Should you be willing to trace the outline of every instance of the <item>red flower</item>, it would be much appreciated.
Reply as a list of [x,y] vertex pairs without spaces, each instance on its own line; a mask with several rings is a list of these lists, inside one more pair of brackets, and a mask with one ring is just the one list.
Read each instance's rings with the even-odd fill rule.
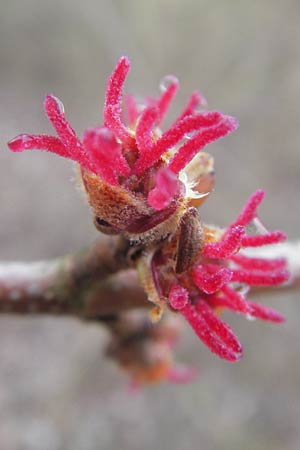
[[284,260],[267,260],[249,257],[244,249],[282,241],[286,236],[281,232],[267,232],[257,218],[257,208],[265,195],[260,190],[252,195],[239,217],[225,231],[211,226],[202,226],[196,209],[210,191],[213,184],[212,159],[207,153],[198,153],[208,144],[237,129],[237,119],[216,111],[197,111],[198,106],[204,106],[205,100],[199,92],[194,92],[177,120],[163,134],[159,128],[179,85],[174,76],[166,77],[163,91],[158,99],[147,99],[141,108],[132,96],[125,97],[128,125],[123,123],[122,98],[123,86],[130,67],[128,58],[122,56],[107,83],[103,126],[87,130],[81,141],[66,119],[62,103],[52,95],[47,95],[44,105],[45,111],[59,137],[22,134],[9,142],[9,148],[15,152],[39,148],[79,162],[83,183],[95,216],[95,223],[98,229],[107,233],[119,233],[131,241],[133,245],[143,246],[143,253],[136,263],[140,280],[155,307],[152,313],[152,319],[158,319],[166,305],[183,315],[198,336],[213,352],[230,361],[238,360],[242,354],[242,347],[228,325],[220,320],[215,311],[224,307],[247,316],[280,323],[284,318],[275,311],[247,300],[246,293],[251,286],[267,286],[280,284],[288,278]]
[[[179,193],[181,185],[177,176],[199,151],[209,143],[233,131],[237,126],[236,120],[219,112],[196,112],[196,108],[203,99],[199,93],[193,93],[185,109],[173,125],[162,136],[158,127],[162,121],[178,88],[178,80],[174,77],[168,77],[168,83],[158,100],[148,100],[140,112],[132,95],[125,98],[129,123],[126,127],[122,119],[122,89],[130,66],[128,58],[122,57],[108,81],[104,111],[104,126],[86,130],[81,142],[65,117],[63,105],[54,95],[47,95],[44,104],[45,112],[57,133],[58,137],[21,134],[8,143],[9,148],[15,152],[31,149],[45,150],[73,160],[79,163],[82,169],[98,176],[105,182],[113,186],[122,186],[137,197],[136,179],[147,179],[148,185],[142,188],[143,197],[149,198],[145,206],[157,210],[165,209]],[[192,135],[188,141],[182,142],[187,134]]]
[[285,234],[279,231],[256,234],[250,235],[245,232],[249,224],[262,228],[257,215],[257,208],[265,195],[260,189],[251,196],[244,209],[235,222],[222,232],[214,227],[205,227],[206,241],[201,255],[192,269],[176,279],[169,292],[169,304],[185,317],[201,340],[215,353],[221,357],[233,362],[242,356],[242,347],[227,324],[222,321],[212,312],[220,307],[224,307],[247,316],[273,322],[282,322],[284,319],[282,315],[268,307],[256,304],[246,299],[246,294],[251,286],[276,286],[287,280],[289,276],[284,259],[275,259],[271,260],[249,257],[244,253],[239,251],[249,247],[254,247],[279,242],[285,239]]

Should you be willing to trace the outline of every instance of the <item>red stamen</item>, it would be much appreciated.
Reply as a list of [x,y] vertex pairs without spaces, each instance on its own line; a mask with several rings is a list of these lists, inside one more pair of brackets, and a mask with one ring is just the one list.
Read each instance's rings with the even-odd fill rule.
[[180,188],[179,182],[175,174],[166,167],[164,167],[158,171],[156,175],[156,186],[149,192],[147,201],[150,206],[155,209],[159,211],[168,207],[176,195],[178,195]]
[[236,220],[231,226],[233,226],[240,225],[245,226],[251,222],[257,215],[257,209],[261,202],[263,201],[265,194],[263,190],[258,190],[252,194],[246,204],[242,211]]
[[274,271],[270,272],[258,272],[251,270],[244,270],[241,269],[237,270],[232,270],[232,275],[231,282],[236,282],[234,281],[245,283],[249,285],[260,286],[271,286],[280,284],[288,280],[289,276],[289,272],[285,270]]
[[184,316],[203,343],[208,346],[210,350],[222,358],[232,362],[238,360],[242,355],[242,347],[238,340],[235,337],[228,325],[220,321],[209,309],[208,305],[199,299],[197,306],[197,310],[192,304],[187,304],[181,311],[182,315]]
[[264,271],[269,271],[282,269],[286,267],[286,260],[282,258],[272,259],[256,258],[245,256],[246,255],[236,254],[238,255],[233,255],[230,259],[236,264],[240,266],[245,269],[254,269]]
[[[193,270],[192,275],[193,279],[198,288],[207,294],[212,294],[219,290],[223,286],[228,283],[231,279],[232,271],[226,267],[220,268],[220,266],[214,265],[199,265]],[[212,268],[215,271],[210,272]]]
[[188,292],[186,289],[179,285],[173,285],[169,293],[169,302],[172,308],[176,310],[182,310],[189,302],[189,297]]
[[243,314],[249,314],[250,312],[248,303],[242,295],[230,287],[228,286],[223,286],[221,290],[225,297],[214,297],[214,302],[215,300],[219,300],[222,302],[220,306],[224,306],[236,312],[239,312]]
[[134,168],[134,172],[139,176],[143,174],[145,170],[154,165],[164,153],[182,140],[186,134],[196,131],[203,128],[211,127],[217,124],[222,120],[223,116],[220,112],[205,112],[189,116],[188,116],[177,122],[162,135],[157,141],[153,143],[151,150],[145,151],[138,160]]
[[84,131],[84,143],[88,151],[88,153],[94,168],[94,172],[110,184],[114,185],[118,185],[118,176],[129,176],[130,170],[128,164],[123,155],[121,145],[116,140],[114,135],[106,128],[100,127]]
[[166,76],[163,81],[167,82],[168,84],[164,89],[164,90],[157,102],[158,114],[158,123],[160,124],[164,118],[167,111],[179,87],[179,83],[176,77],[175,77],[171,75],[170,76]]
[[136,141],[140,156],[141,159],[143,159],[143,156],[151,153],[153,144],[153,135],[152,131],[156,121],[158,113],[156,107],[147,107],[142,113],[139,120],[136,130]]
[[180,115],[176,120],[176,122],[172,125],[174,125],[185,117],[193,114],[198,106],[201,106],[206,107],[207,105],[207,101],[203,95],[198,91],[194,91],[191,95],[186,106]]
[[130,69],[130,62],[127,56],[122,56],[119,60],[114,70],[108,80],[107,85],[105,103],[105,107],[110,106],[116,105],[120,105],[122,98],[122,91],[125,81]]
[[24,150],[32,149],[36,149],[48,151],[56,154],[63,157],[72,157],[69,152],[68,148],[63,145],[60,139],[56,137],[44,135],[34,135],[22,134],[9,141],[8,144],[9,148],[14,152],[20,152]]
[[128,122],[130,125],[134,125],[138,117],[139,113],[138,106],[136,101],[133,95],[127,94],[125,97],[125,103],[128,120]]
[[257,247],[265,245],[274,244],[279,243],[285,240],[286,240],[287,237],[285,233],[281,231],[274,231],[262,235],[244,236],[242,239],[242,246],[245,247]]
[[268,307],[254,303],[248,300],[248,304],[250,309],[250,315],[253,317],[266,321],[268,321],[276,323],[281,323],[285,321],[285,317],[283,315],[276,311]]
[[107,84],[106,96],[104,110],[104,125],[108,128],[122,141],[124,145],[128,145],[130,147],[135,147],[135,139],[130,134],[122,121],[122,110],[121,106],[122,98],[122,91],[125,80],[130,68],[130,63],[127,57],[123,56],[120,59],[114,71],[110,77]]
[[[235,312],[245,315],[250,318],[256,318],[261,320],[268,321],[276,323],[281,323],[285,321],[285,317],[278,312],[268,307],[257,304],[248,300],[243,299],[239,294],[230,288],[226,287],[226,292],[224,288],[222,290],[226,296],[225,297],[215,296],[211,296],[208,300],[212,307],[224,307]],[[240,299],[240,304],[238,301],[234,301]]]
[[229,349],[231,349],[240,356],[242,356],[242,347],[240,343],[232,331],[228,324],[220,320],[214,313],[208,304],[203,300],[199,298],[195,306],[196,310],[200,313],[207,323],[213,332],[227,345]]
[[79,161],[83,157],[84,160],[86,157],[85,152],[81,143],[75,132],[71,126],[68,122],[65,117],[63,104],[59,99],[52,95],[47,95],[44,102],[44,106],[45,112],[57,133],[63,144],[68,147],[69,151],[75,159]]
[[206,244],[203,250],[203,256],[211,258],[228,258],[238,251],[240,249],[243,238],[244,238],[245,230],[243,226],[236,226],[231,228],[230,228],[225,232],[223,236],[219,242],[212,242]]
[[236,119],[232,117],[228,116],[223,116],[223,120],[218,124],[212,127],[203,129],[193,136],[193,137],[180,147],[172,159],[169,164],[169,168],[175,173],[179,172],[191,161],[194,156],[208,144],[220,138],[225,136],[229,133],[234,131],[238,125]]

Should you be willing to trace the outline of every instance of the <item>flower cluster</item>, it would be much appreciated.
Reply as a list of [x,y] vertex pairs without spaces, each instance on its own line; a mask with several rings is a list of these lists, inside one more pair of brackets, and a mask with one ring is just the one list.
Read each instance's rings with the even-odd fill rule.
[[114,322],[111,326],[113,330],[111,337],[106,349],[106,356],[112,358],[117,361],[120,367],[131,375],[131,378],[129,386],[131,390],[135,390],[144,384],[156,383],[162,380],[166,380],[171,383],[179,384],[191,381],[196,377],[197,372],[194,368],[186,367],[174,361],[173,356],[173,348],[177,343],[182,327],[182,322],[178,315],[165,315],[163,319],[153,327],[148,317],[145,317],[144,311],[136,310],[129,313],[121,314]]
[[[122,119],[122,91],[126,76],[129,70],[129,60],[123,56],[108,81],[104,111],[104,126],[86,130],[81,141],[65,118],[63,103],[52,95],[47,95],[44,104],[45,112],[57,133],[58,137],[22,134],[9,142],[9,148],[15,152],[31,149],[45,150],[73,160],[79,163],[83,181],[89,200],[97,219],[96,223],[101,231],[108,233],[122,233],[132,241],[141,242],[159,241],[168,234],[175,231],[189,200],[186,193],[190,194],[191,190],[182,170],[204,146],[233,131],[237,126],[236,120],[219,112],[197,112],[196,108],[204,98],[197,92],[192,95],[186,107],[178,119],[165,133],[161,134],[159,127],[178,88],[178,80],[174,77],[167,77],[164,89],[158,100],[148,99],[141,109],[132,96],[126,96],[126,106],[129,125],[125,126]],[[204,165],[200,164],[198,169],[200,173]],[[196,191],[194,197],[202,197]]]
[[194,92],[179,117],[165,132],[161,132],[161,124],[179,87],[178,80],[172,76],[165,77],[159,99],[147,98],[141,106],[132,95],[127,95],[124,100],[128,126],[123,121],[123,86],[130,67],[128,57],[121,57],[107,84],[103,126],[86,130],[81,141],[66,119],[62,103],[52,95],[47,95],[44,105],[45,111],[58,136],[21,134],[7,144],[11,150],[17,152],[27,149],[45,150],[73,160],[79,164],[83,185],[94,214],[96,227],[103,233],[124,235],[139,251],[136,264],[140,281],[154,307],[150,315],[154,321],[159,319],[166,306],[182,315],[189,323],[194,331],[210,350],[226,360],[235,361],[242,356],[242,347],[229,326],[218,317],[218,310],[225,308],[255,318],[281,323],[283,317],[275,311],[247,300],[246,295],[250,286],[266,286],[282,284],[288,277],[285,261],[280,259],[267,260],[247,256],[245,249],[279,242],[285,239],[284,233],[267,231],[258,218],[257,209],[265,194],[259,190],[252,195],[238,218],[225,230],[201,224],[197,209],[211,191],[214,182],[213,161],[210,155],[200,151],[208,144],[234,131],[237,127],[236,119],[217,111],[207,111],[205,98],[198,92]]
[[[227,324],[220,320],[214,311],[220,307],[225,308],[245,315],[249,318],[256,318],[273,322],[282,322],[284,319],[282,315],[270,308],[246,300],[246,294],[251,286],[271,286],[278,285],[287,280],[289,274],[286,269],[286,261],[282,259],[268,260],[246,256],[241,250],[251,247],[256,247],[282,241],[286,236],[280,231],[268,232],[264,230],[264,234],[247,234],[248,225],[256,226],[256,230],[262,226],[257,216],[257,207],[262,200],[264,195],[263,191],[258,190],[249,199],[244,209],[236,220],[224,232],[212,227],[204,227],[205,243],[200,257],[191,269],[172,280],[172,284],[169,290],[168,299],[170,306],[181,313],[185,317],[201,340],[209,347],[212,352],[229,361],[237,361],[242,355],[242,347],[237,339]],[[160,272],[154,264],[153,270],[157,271],[156,276]]]

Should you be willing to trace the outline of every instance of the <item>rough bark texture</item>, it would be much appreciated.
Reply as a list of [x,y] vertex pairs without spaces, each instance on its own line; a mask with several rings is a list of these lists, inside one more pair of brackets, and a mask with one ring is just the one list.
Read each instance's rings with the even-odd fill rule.
[[55,260],[44,261],[29,263],[1,263],[0,268],[0,313],[30,314],[36,313],[47,314],[74,315],[82,318],[97,319],[101,316],[118,313],[128,309],[148,306],[147,300],[143,290],[139,287],[135,271],[131,268],[130,249],[126,241],[119,238],[108,237],[97,242],[81,252],[65,256]]
[[[23,263],[0,263],[0,313],[68,315],[97,320],[103,316],[120,313],[129,309],[150,307],[145,294],[139,285],[131,257],[132,249],[125,240],[115,237],[109,237],[99,240],[83,251],[73,254],[67,255],[55,260]],[[251,254],[268,257],[284,257],[288,260],[288,264],[291,275],[290,281],[283,286],[291,288],[299,286],[300,274],[299,242],[290,242],[264,248],[255,249]]]

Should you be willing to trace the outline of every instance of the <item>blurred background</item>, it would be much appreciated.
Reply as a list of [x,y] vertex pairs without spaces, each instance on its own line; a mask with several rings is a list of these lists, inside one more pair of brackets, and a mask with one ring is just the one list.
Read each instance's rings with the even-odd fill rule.
[[[132,67],[126,89],[139,95],[158,95],[159,80],[168,73],[176,74],[182,83],[170,116],[174,118],[181,109],[191,91],[198,88],[206,95],[211,109],[218,109],[238,117],[240,124],[239,132],[211,146],[208,150],[215,156],[217,187],[202,211],[203,220],[225,226],[234,218],[248,196],[258,187],[266,189],[267,197],[261,210],[261,218],[270,229],[285,229],[291,239],[299,238],[300,136],[300,4],[298,0],[271,1],[201,0],[87,0],[83,1],[0,0],[0,135],[1,147],[0,200],[1,210],[0,243],[2,260],[30,260],[55,257],[87,245],[97,237],[85,200],[77,187],[76,172],[70,162],[41,152],[9,153],[5,142],[21,132],[52,132],[42,110],[43,95],[52,92],[63,100],[68,118],[79,134],[86,128],[101,123],[105,81],[122,53],[131,57]],[[199,368],[200,376],[195,383],[181,387],[166,385],[145,389],[132,396],[127,391],[127,379],[113,363],[104,359],[102,353],[106,340],[105,330],[70,319],[0,317],[0,450],[113,450],[117,449],[206,450],[298,450],[300,446],[300,360],[299,356],[300,328],[300,310],[298,294],[280,292],[267,298],[267,303],[285,313],[288,320],[283,326],[248,322],[239,317],[227,317],[245,347],[245,359],[234,365],[216,359],[186,328],[177,357]]]

